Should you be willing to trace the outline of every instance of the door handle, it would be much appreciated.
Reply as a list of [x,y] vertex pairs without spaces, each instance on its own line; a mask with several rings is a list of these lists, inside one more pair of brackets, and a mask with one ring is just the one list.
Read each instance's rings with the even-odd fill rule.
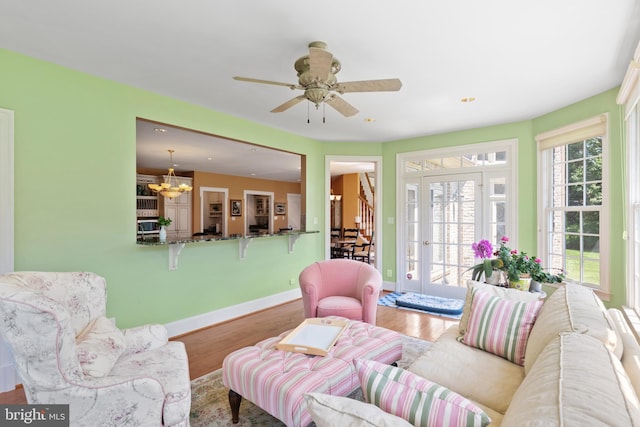
[[423,245],[428,246],[430,245],[430,241],[428,240],[424,240],[423,243]]

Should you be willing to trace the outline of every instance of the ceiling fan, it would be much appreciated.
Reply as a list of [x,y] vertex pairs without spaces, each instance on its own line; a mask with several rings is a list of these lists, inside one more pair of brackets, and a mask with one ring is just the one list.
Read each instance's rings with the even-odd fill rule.
[[350,117],[358,113],[358,110],[335,93],[343,94],[350,92],[398,91],[403,86],[399,79],[368,80],[338,83],[335,75],[341,70],[341,64],[331,53],[326,50],[327,44],[321,41],[316,41],[309,44],[309,54],[300,58],[295,62],[294,67],[298,76],[298,84],[292,84],[237,76],[233,77],[235,80],[275,85],[288,87],[292,90],[296,89],[305,90],[303,94],[289,100],[275,108],[270,112],[283,112],[306,99],[315,104],[316,109],[324,102],[346,117]]

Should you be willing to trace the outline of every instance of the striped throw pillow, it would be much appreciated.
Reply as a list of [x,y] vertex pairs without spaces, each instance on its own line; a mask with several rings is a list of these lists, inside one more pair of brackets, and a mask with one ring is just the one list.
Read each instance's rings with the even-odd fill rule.
[[508,300],[474,289],[467,329],[461,340],[464,344],[486,351],[504,358],[516,364],[523,365],[526,346],[530,331],[544,302],[537,300],[528,302]]
[[446,388],[405,370],[378,362],[370,360],[356,359],[355,364],[364,396],[366,401],[375,405],[386,412],[403,418],[415,426],[433,427],[438,426],[458,426],[481,427],[488,425],[491,421],[487,414],[466,398]]

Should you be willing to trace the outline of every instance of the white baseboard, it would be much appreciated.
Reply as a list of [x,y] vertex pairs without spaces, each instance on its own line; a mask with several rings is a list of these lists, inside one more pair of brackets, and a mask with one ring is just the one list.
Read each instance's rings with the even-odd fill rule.
[[165,324],[169,337],[173,337],[215,324],[235,318],[293,300],[301,298],[301,290],[298,288],[292,290],[245,302],[237,305],[226,307],[206,313]]
[[396,284],[395,282],[383,281],[383,284],[382,289],[386,291],[396,292]]

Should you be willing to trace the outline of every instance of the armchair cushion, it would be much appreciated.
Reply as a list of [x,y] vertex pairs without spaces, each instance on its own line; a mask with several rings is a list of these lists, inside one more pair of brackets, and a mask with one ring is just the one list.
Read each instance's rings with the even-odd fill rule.
[[122,330],[126,343],[125,355],[133,354],[142,352],[160,347],[164,345],[168,342],[168,332],[165,326],[158,324],[149,324]]
[[76,339],[76,350],[80,364],[85,375],[96,377],[103,377],[109,374],[118,359],[123,353],[125,349],[125,338],[123,334],[114,324],[114,323],[105,317],[99,317],[92,322]]
[[354,320],[362,320],[362,305],[358,299],[344,296],[330,296],[319,301],[317,311],[317,317],[325,317],[334,316],[345,317]]

